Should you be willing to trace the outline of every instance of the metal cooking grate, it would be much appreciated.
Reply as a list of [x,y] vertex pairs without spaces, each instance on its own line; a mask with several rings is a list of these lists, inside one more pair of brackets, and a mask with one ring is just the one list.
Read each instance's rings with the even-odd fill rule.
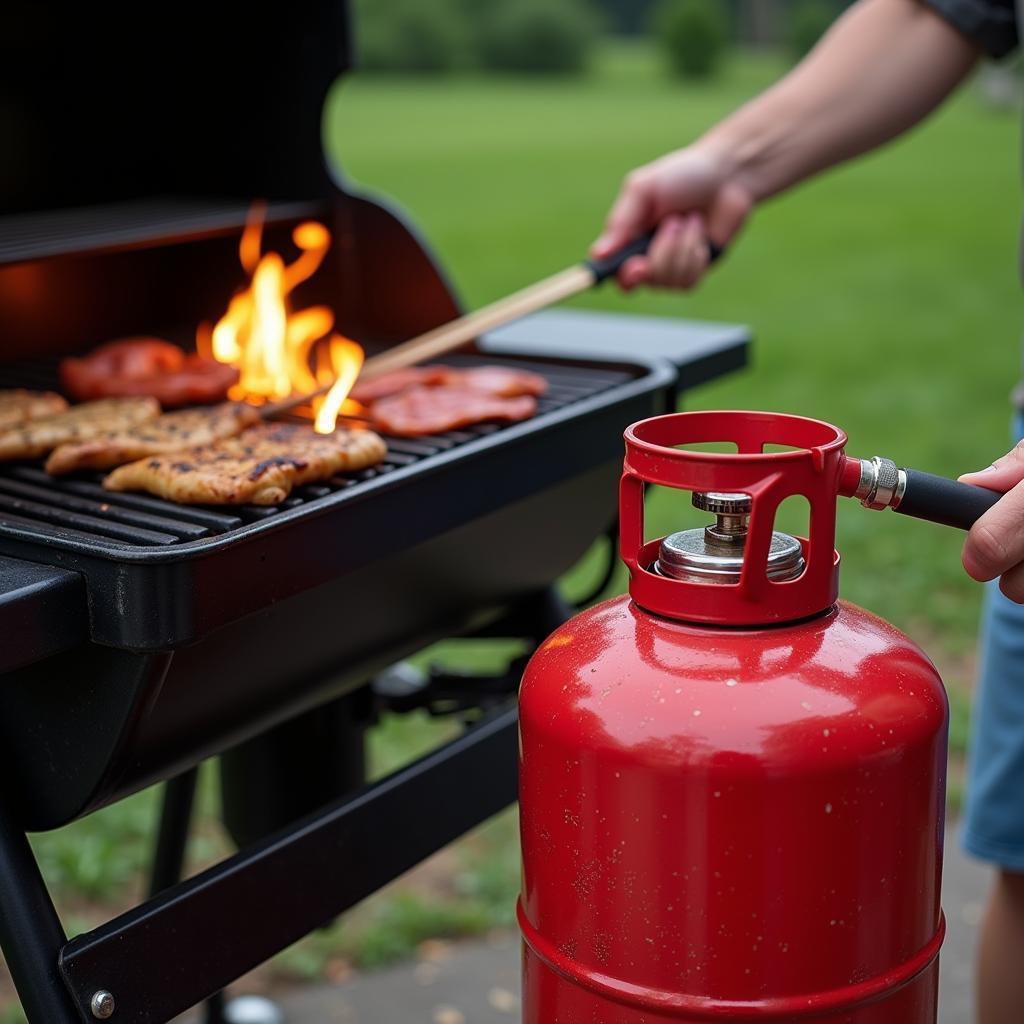
[[[102,474],[82,474],[55,480],[36,464],[0,464],[0,525],[31,528],[33,533],[91,542],[157,547],[228,533],[245,525],[279,515],[282,510],[315,505],[319,500],[404,467],[419,463],[506,428],[496,424],[483,424],[456,431],[411,440],[386,436],[388,455],[379,466],[296,489],[281,505],[270,507],[244,506],[235,507],[183,506],[148,495],[107,492],[100,484]],[[539,400],[535,419],[633,379],[629,373],[621,370],[538,363],[487,356],[458,355],[444,361],[455,366],[502,365],[534,371],[549,380],[549,390]],[[0,387],[53,388],[55,377],[53,363],[27,362],[0,369]]]

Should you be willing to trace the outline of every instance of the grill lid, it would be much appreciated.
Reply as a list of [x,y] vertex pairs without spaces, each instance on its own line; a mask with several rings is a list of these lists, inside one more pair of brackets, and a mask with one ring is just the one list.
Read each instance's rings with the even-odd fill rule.
[[0,216],[158,196],[310,199],[322,195],[326,179],[321,144],[322,109],[329,86],[351,64],[347,0],[318,0],[290,6],[285,17],[265,18],[232,5],[183,0],[160,9],[157,28],[144,27],[144,15],[126,5],[78,5],[42,0],[10,7],[0,41]]

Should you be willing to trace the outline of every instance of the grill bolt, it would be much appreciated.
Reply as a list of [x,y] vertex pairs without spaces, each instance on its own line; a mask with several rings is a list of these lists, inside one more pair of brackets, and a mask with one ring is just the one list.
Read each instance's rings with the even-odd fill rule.
[[112,993],[106,990],[98,990],[91,996],[90,1006],[91,1012],[94,1018],[105,1020],[109,1018],[113,1015],[115,1008],[115,1001]]

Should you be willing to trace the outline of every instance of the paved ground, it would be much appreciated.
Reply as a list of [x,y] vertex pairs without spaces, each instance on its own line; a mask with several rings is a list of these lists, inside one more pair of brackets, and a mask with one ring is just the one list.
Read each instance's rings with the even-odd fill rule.
[[[359,975],[339,985],[310,987],[290,993],[280,1004],[286,1024],[513,1024],[519,1017],[518,993],[519,949],[515,935],[502,935],[480,942],[451,946],[441,943],[429,945],[418,962],[375,973]],[[971,975],[977,926],[986,885],[986,870],[962,854],[951,836],[947,848],[943,901],[949,927],[942,957],[940,1024],[971,1024]]]

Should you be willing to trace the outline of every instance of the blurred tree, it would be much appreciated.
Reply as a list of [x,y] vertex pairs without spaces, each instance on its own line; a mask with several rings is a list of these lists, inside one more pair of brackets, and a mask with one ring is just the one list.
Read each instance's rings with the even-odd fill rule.
[[729,40],[728,14],[719,0],[663,0],[655,10],[652,23],[663,50],[673,71],[687,77],[709,77],[717,71]]
[[839,6],[831,0],[798,0],[791,10],[787,34],[788,49],[794,59],[799,60],[809,52],[833,22],[839,12]]
[[740,38],[743,42],[756,45],[769,45],[777,43],[782,39],[786,13],[790,0],[739,0],[737,18]]
[[655,0],[592,0],[596,9],[600,11],[606,26],[613,33],[630,35],[647,33],[650,27],[650,16]]
[[[734,12],[735,23],[739,40],[746,44],[758,46],[775,46],[792,41],[791,25],[804,0],[730,0],[730,5]],[[823,0],[823,4],[830,9],[832,19],[854,0]]]
[[417,73],[436,73],[448,71],[471,62],[471,31],[458,0],[356,0],[353,20],[357,66],[363,70]]
[[581,0],[515,0],[511,3],[498,3],[485,7],[477,0],[469,0],[481,9],[477,32],[480,60],[484,67],[504,71],[539,73],[578,73],[586,68],[596,34],[596,18],[592,9]]

